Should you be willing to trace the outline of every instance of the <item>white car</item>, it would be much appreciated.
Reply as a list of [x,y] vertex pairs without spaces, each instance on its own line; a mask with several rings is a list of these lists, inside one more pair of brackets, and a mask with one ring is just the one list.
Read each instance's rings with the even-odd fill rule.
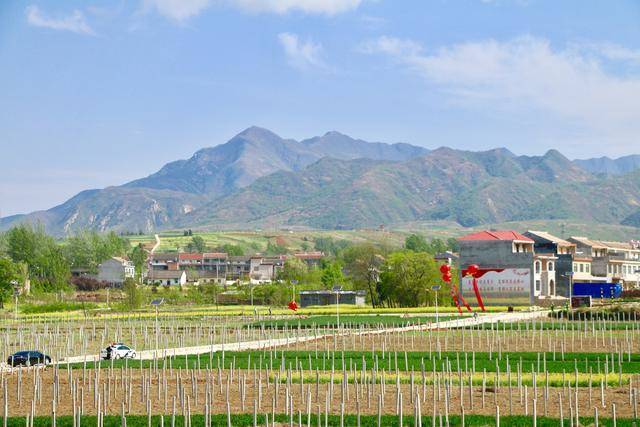
[[135,350],[121,343],[114,343],[105,349],[101,350],[100,354],[100,358],[107,360],[112,359],[135,358],[136,354]]

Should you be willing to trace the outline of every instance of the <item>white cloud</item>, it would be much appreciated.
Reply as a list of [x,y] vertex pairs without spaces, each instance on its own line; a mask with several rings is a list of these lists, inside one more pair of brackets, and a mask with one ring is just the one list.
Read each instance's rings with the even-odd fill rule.
[[269,13],[284,14],[295,11],[312,14],[334,15],[354,10],[360,5],[363,0],[143,0],[143,10],[155,10],[162,15],[175,21],[181,23],[199,14],[213,4],[232,7],[251,13]]
[[211,0],[144,0],[144,7],[146,10],[150,9],[154,9],[162,15],[177,22],[183,22],[194,16],[198,15],[203,11],[211,4]]
[[320,14],[333,15],[354,10],[361,4],[362,0],[235,0],[233,3],[248,11],[255,12],[268,12],[280,14],[284,14],[293,11],[299,11],[311,14]]
[[[637,141],[637,135],[640,131],[640,75],[631,62],[638,60],[638,52],[612,44],[571,45],[562,49],[553,49],[548,40],[527,36],[503,42],[492,40],[475,41],[442,47],[429,51],[414,41],[382,36],[361,46],[361,51],[371,54],[380,53],[390,56],[396,61],[421,76],[440,90],[453,102],[480,109],[525,112],[543,112],[556,119],[565,120],[596,137],[600,136],[619,146]],[[619,61],[612,65],[611,60]]]
[[321,58],[322,50],[321,44],[317,44],[310,40],[305,42],[301,42],[296,34],[288,33],[280,33],[278,36],[279,41],[283,48],[287,57],[288,63],[292,66],[299,69],[307,69],[314,68],[325,69],[326,65]]
[[78,10],[74,10],[71,15],[58,18],[53,18],[46,16],[36,5],[30,5],[25,10],[27,21],[30,25],[58,30],[70,31],[80,34],[95,35],[93,29],[88,25],[82,12]]

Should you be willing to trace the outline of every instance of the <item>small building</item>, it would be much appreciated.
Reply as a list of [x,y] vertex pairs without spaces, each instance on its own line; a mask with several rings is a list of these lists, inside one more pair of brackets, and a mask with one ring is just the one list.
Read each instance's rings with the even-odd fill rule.
[[545,295],[567,297],[569,297],[569,289],[572,271],[573,271],[573,260],[576,254],[576,244],[543,231],[532,231],[530,230],[522,234],[534,241],[535,260],[534,269],[534,282],[536,291],[540,292]]
[[485,305],[533,305],[540,296],[542,289],[537,293],[534,289],[534,241],[518,232],[509,230],[488,230],[466,235],[458,239],[460,244],[460,255],[461,291],[469,303],[475,301],[475,296],[472,285],[472,277],[464,276],[469,266],[474,264],[479,266],[479,273],[476,277],[481,296]]
[[186,271],[182,270],[150,270],[147,279],[147,283],[157,285],[169,286],[174,285],[176,286],[181,285],[185,285],[187,282],[187,275]]
[[434,255],[434,260],[439,263],[442,264],[446,264],[452,266],[454,266],[458,264],[459,259],[459,255],[450,251],[446,251],[444,252],[438,253]]
[[304,308],[310,306],[335,305],[337,301],[340,304],[345,304],[361,306],[365,305],[366,292],[361,290],[357,291],[353,291],[343,290],[336,293],[336,292],[329,290],[304,290],[299,292],[300,298],[300,306]]
[[110,284],[118,286],[122,285],[127,278],[135,278],[135,267],[132,261],[119,257],[113,257],[98,264],[98,271],[97,280],[109,283]]
[[312,252],[307,252],[295,253],[293,256],[298,259],[302,260],[310,268],[315,268],[319,267],[323,257],[324,257],[324,253],[320,251],[310,251]]

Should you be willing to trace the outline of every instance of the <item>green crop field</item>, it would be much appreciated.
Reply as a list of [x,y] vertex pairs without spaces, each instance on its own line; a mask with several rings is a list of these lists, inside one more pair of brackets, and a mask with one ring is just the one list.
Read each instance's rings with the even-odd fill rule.
[[[515,371],[525,372],[574,373],[592,373],[598,375],[608,372],[640,373],[640,354],[631,354],[619,355],[607,353],[565,353],[509,352],[496,353],[478,352],[412,352],[322,351],[264,351],[229,351],[196,355],[177,356],[156,361],[146,360],[118,360],[97,362],[103,368],[113,367],[146,368],[159,365],[179,369],[206,369],[229,368],[250,369],[255,366],[272,369],[288,368],[325,371],[344,367],[358,370],[376,368],[377,370],[400,371],[408,371],[413,370],[467,372],[471,370],[478,372],[507,372],[508,366]],[[81,363],[72,364],[71,368],[96,367],[91,361],[85,365]]]
[[[295,426],[300,418],[305,426],[309,418],[311,426],[320,425],[335,427],[343,425],[348,426],[358,425],[358,419],[356,415],[347,414],[342,417],[338,415],[320,416],[320,422],[317,415],[313,414],[309,417],[305,414],[291,417],[287,415],[278,413],[275,417],[275,421],[281,425],[288,425],[290,420]],[[172,425],[176,427],[186,427],[185,417],[178,415],[172,420],[171,416],[164,416],[162,420],[156,415],[150,417],[127,415],[126,420],[127,427],[147,427],[150,421],[152,426],[167,425]],[[230,425],[237,427],[246,427],[254,425],[254,414],[232,414],[229,421],[226,415],[217,414],[212,416],[209,421],[209,427],[226,427]],[[399,416],[384,415],[380,418],[381,424],[378,423],[378,416],[361,415],[359,425],[363,427],[377,427],[381,425],[387,427],[400,427]],[[490,427],[495,426],[495,417],[478,415],[466,415],[463,424],[470,427]],[[532,416],[502,416],[501,425],[512,427],[530,427],[532,423]],[[558,418],[536,417],[537,426],[548,427],[569,426],[574,424],[566,418],[562,424]],[[111,416],[103,417],[103,427],[122,427],[123,423],[121,416]],[[33,427],[52,427],[51,417],[40,416],[33,419]],[[191,415],[188,425],[194,427],[205,427],[205,419],[202,414]],[[56,418],[56,427],[71,427],[76,425],[70,415]],[[8,417],[6,427],[24,427],[27,420],[23,417]],[[97,425],[97,416],[81,416],[79,425]],[[617,418],[615,425],[619,427],[629,427],[636,425],[634,420]],[[461,416],[450,415],[448,421],[450,427],[463,426]],[[606,427],[614,427],[614,421],[609,418],[599,418],[599,425]],[[582,426],[594,425],[594,417],[579,417]],[[415,420],[414,416],[403,416],[403,426],[414,425]],[[433,425],[433,417],[424,415],[421,419],[423,426]],[[258,425],[266,425],[266,415],[258,414],[255,418]],[[273,422],[273,418],[269,414],[269,423]],[[436,417],[436,424],[440,419]]]
[[[418,315],[409,317],[405,317],[389,315],[340,315],[339,319],[341,327],[346,328],[352,328],[376,326],[405,326],[430,323],[436,321],[435,314],[430,316],[422,316]],[[310,317],[270,320],[255,322],[245,325],[248,327],[278,329],[292,328],[335,327],[338,325],[338,318],[334,315],[315,315]],[[440,315],[437,319],[441,321],[459,318],[461,316]]]

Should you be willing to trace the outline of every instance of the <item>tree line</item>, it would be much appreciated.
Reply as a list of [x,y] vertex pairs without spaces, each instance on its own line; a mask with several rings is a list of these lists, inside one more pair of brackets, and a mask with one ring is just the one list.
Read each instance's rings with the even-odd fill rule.
[[[370,243],[356,243],[324,237],[315,239],[315,249],[324,252],[325,256],[318,267],[310,267],[303,261],[294,257],[287,259],[278,277],[279,282],[269,285],[262,285],[253,289],[254,298],[259,298],[261,302],[272,305],[282,305],[292,298],[298,298],[294,291],[307,290],[330,289],[337,284],[351,290],[362,290],[366,292],[368,301],[375,307],[406,307],[435,304],[436,294],[430,289],[434,285],[441,285],[441,299],[439,304],[450,305],[450,286],[440,280],[439,264],[434,260],[434,255],[441,252],[457,250],[457,242],[454,238],[447,241],[439,239],[427,240],[423,235],[411,234],[406,239],[402,248]],[[458,282],[457,273],[453,270],[454,285]]]
[[[441,295],[447,295],[450,287],[440,281],[439,264],[433,259],[436,253],[458,249],[456,240],[427,239],[418,233],[407,236],[402,247],[370,243],[356,243],[324,236],[306,240],[304,250],[313,249],[326,254],[318,266],[310,266],[296,257],[287,258],[275,283],[253,286],[241,283],[237,286],[248,296],[251,292],[257,302],[272,305],[284,305],[301,290],[330,289],[337,284],[351,290],[364,290],[368,300],[374,307],[404,307],[434,304],[435,295],[431,290],[432,285],[442,285]],[[34,292],[58,292],[72,289],[70,278],[72,269],[81,268],[91,274],[96,274],[100,263],[114,256],[128,257],[135,264],[138,284],[145,268],[147,253],[141,245],[132,247],[128,239],[115,233],[82,232],[62,240],[57,240],[46,234],[42,226],[22,224],[0,235],[0,307],[13,293],[12,280],[22,285],[28,279]],[[220,291],[217,285],[202,285],[198,292],[206,300],[216,300]],[[187,249],[202,252],[210,250],[201,236],[193,236]],[[242,255],[242,248],[231,245],[224,245],[213,249],[235,255]],[[283,254],[289,252],[286,247],[276,242],[267,248],[269,254]],[[445,305],[450,299],[445,297],[438,302]],[[125,291],[130,287],[136,287],[135,283],[127,283]],[[451,274],[456,282],[457,273]]]
[[0,308],[14,292],[12,282],[22,285],[29,279],[32,292],[56,292],[65,291],[71,288],[70,280],[72,268],[81,268],[91,274],[97,273],[98,265],[105,260],[115,256],[129,256],[141,273],[146,261],[146,253],[141,246],[132,247],[127,239],[112,232],[104,234],[90,231],[83,232],[60,241],[47,234],[41,225],[21,224],[0,235]]

